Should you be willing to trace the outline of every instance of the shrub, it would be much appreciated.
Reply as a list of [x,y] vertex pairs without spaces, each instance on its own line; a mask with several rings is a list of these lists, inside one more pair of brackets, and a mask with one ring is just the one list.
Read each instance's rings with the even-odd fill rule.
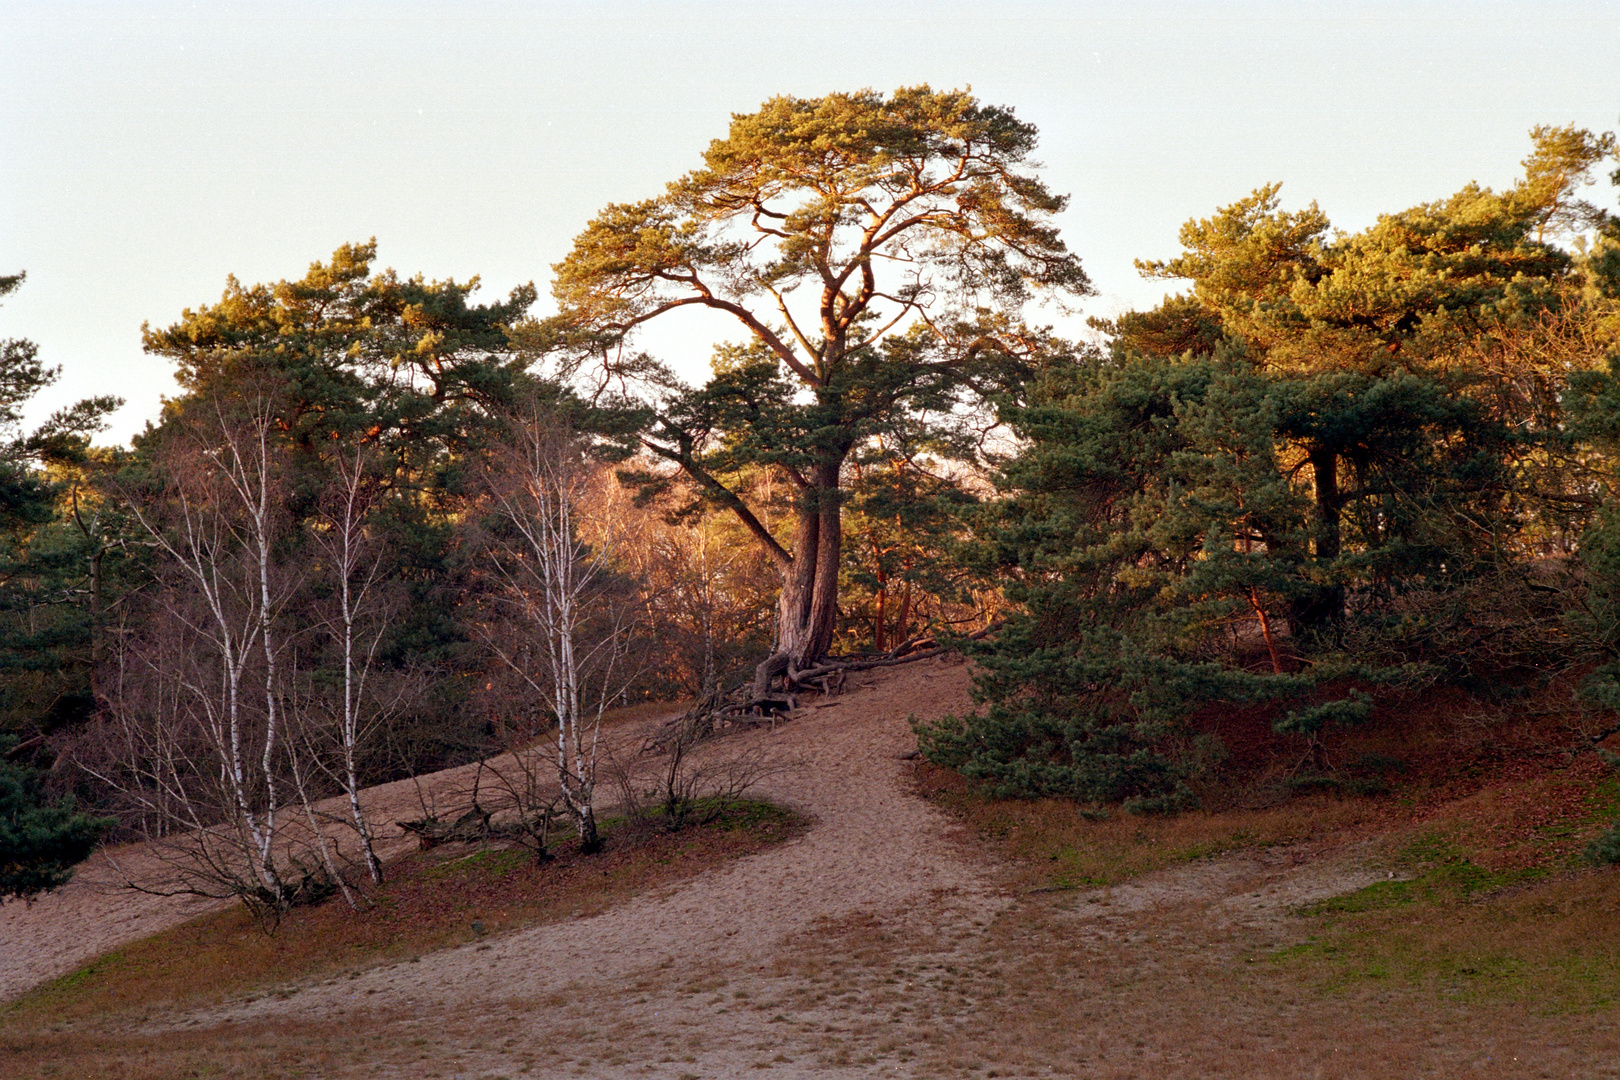
[[[1613,826],[1590,843],[1585,850],[1587,858],[1600,865],[1620,864],[1620,821],[1616,821]],[[1620,771],[1620,756],[1599,748],[1598,753],[1611,765]]]

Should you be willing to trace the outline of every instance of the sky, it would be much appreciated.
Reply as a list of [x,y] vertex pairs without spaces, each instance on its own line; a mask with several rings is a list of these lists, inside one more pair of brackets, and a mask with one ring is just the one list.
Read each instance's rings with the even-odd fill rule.
[[[1174,256],[1178,227],[1275,180],[1290,210],[1316,201],[1339,228],[1354,232],[1384,213],[1446,196],[1470,181],[1501,188],[1515,180],[1532,125],[1573,123],[1599,132],[1620,128],[1620,2],[1325,3],[930,3],[529,2],[77,3],[0,1],[0,274],[26,270],[27,282],[0,307],[0,337],[31,339],[63,375],[32,407],[33,418],[93,393],[127,398],[105,439],[122,442],[157,416],[162,396],[176,392],[169,362],[142,354],[140,326],[173,324],[185,309],[217,301],[230,274],[247,283],[295,278],[342,243],[377,237],[380,264],[435,279],[480,276],[486,301],[531,280],[547,295],[550,269],[583,226],[607,203],[644,199],[699,163],[704,146],[768,97],[899,86],[969,87],[984,102],[1012,106],[1041,132],[1042,177],[1072,200],[1057,222],[1099,289],[1085,311],[1103,316],[1156,303],[1166,284],[1140,279],[1132,260]],[[700,374],[723,327],[691,321],[662,331],[648,343],[684,372]],[[1607,185],[1592,194],[1613,207]]]

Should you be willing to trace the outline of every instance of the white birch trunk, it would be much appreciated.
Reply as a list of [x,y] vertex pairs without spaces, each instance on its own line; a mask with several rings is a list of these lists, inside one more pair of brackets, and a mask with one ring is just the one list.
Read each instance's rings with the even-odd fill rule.
[[[502,472],[489,478],[492,503],[515,537],[498,548],[493,566],[505,585],[506,599],[535,637],[532,653],[540,658],[537,671],[523,661],[528,648],[489,638],[490,647],[544,699],[558,723],[552,748],[560,799],[584,848],[594,850],[599,844],[594,808],[602,715],[618,691],[616,680],[627,638],[624,614],[606,611],[597,595],[614,549],[616,530],[605,528],[593,551],[584,552],[578,514],[592,477],[580,440],[552,426],[545,417],[532,415],[514,426],[514,443]],[[588,636],[584,628],[591,617],[608,620],[603,632]]]
[[[288,891],[277,861],[278,814],[281,808],[277,769],[281,733],[278,680],[276,623],[280,601],[270,579],[276,529],[272,517],[272,465],[268,415],[262,410],[239,428],[220,413],[202,452],[190,463],[193,475],[177,476],[176,519],[171,530],[136,501],[130,507],[154,546],[191,586],[204,614],[199,620],[185,604],[170,604],[167,613],[211,651],[219,666],[217,689],[184,674],[185,665],[177,660],[171,675],[186,691],[216,756],[218,776],[232,814],[229,822],[243,866],[240,881],[257,887],[277,907],[286,904]],[[244,713],[249,659],[256,649],[264,658],[264,722],[253,732]],[[251,580],[232,579],[233,569],[245,553],[250,565]]]
[[363,721],[366,687],[385,625],[380,619],[361,657],[356,656],[360,624],[370,604],[381,571],[377,558],[368,558],[364,522],[369,502],[366,491],[364,449],[358,449],[353,460],[338,458],[338,499],[327,515],[329,531],[325,538],[336,577],[339,605],[334,632],[343,657],[338,740],[341,759],[340,780],[369,878],[375,885],[382,882],[382,868],[375,850],[374,832],[359,799],[360,781],[357,759],[366,725]]

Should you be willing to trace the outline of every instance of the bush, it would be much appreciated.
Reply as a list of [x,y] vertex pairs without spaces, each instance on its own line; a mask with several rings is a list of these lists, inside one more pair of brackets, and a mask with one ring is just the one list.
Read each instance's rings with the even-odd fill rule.
[[1188,802],[1178,766],[1156,747],[1146,742],[1137,718],[1102,705],[1066,713],[1028,707],[1019,709],[994,703],[986,713],[944,717],[934,722],[911,721],[923,758],[986,783],[990,794],[998,798],[1062,797],[1095,804],[1128,800],[1154,810]]
[[[1620,864],[1620,821],[1617,821],[1612,827],[1589,844],[1585,851],[1587,858],[1599,865]],[[1612,766],[1620,771],[1620,756],[1599,748],[1598,753]]]
[[[45,799],[38,771],[0,759],[0,901],[9,898],[27,899],[65,884],[72,876],[73,866],[87,858],[106,831],[115,823],[112,818],[98,818],[78,811],[70,795],[52,803]],[[0,753],[9,747],[0,741]]]
[[1620,821],[1586,847],[1585,854],[1591,861],[1600,865],[1620,864]]

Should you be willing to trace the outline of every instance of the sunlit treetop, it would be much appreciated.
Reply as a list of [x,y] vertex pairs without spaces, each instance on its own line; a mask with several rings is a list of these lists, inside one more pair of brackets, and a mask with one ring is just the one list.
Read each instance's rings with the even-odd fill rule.
[[699,306],[730,313],[806,385],[822,385],[845,358],[909,321],[922,320],[943,340],[965,346],[980,335],[967,331],[980,309],[1013,310],[1038,294],[1078,296],[1090,292],[1089,280],[1049,220],[1065,206],[1033,173],[1036,131],[1006,108],[982,105],[966,92],[913,87],[887,97],[869,90],[814,99],[774,97],[754,113],[734,116],[727,136],[710,144],[702,167],[674,181],[661,198],[607,207],[577,239],[572,253],[556,266],[555,294],[566,317],[614,340],[673,308]]
[[1576,266],[1570,252],[1554,242],[1606,225],[1609,215],[1578,196],[1596,166],[1616,153],[1615,137],[1566,128],[1536,127],[1530,134],[1536,150],[1524,161],[1524,179],[1502,193],[1470,183],[1451,197],[1380,217],[1371,228],[1337,236],[1316,204],[1295,212],[1280,209],[1279,184],[1266,185],[1208,218],[1187,222],[1180,234],[1184,252],[1173,259],[1137,263],[1146,276],[1192,281],[1191,298],[1172,298],[1159,311],[1122,318],[1118,326],[1148,343],[1211,344],[1207,319],[1256,350],[1256,358],[1278,366],[1369,366],[1428,362],[1486,324],[1519,321],[1560,302],[1560,287]]
[[[959,419],[1063,349],[1025,321],[1025,304],[1036,299],[1065,300],[1091,292],[1089,280],[1051,221],[1066,203],[1035,175],[1036,131],[1007,108],[982,105],[968,93],[920,86],[884,95],[868,90],[813,99],[774,97],[754,113],[733,116],[728,135],[709,144],[702,167],[671,182],[661,197],[607,207],[580,233],[570,254],[554,267],[559,314],[550,325],[603,383],[647,379],[659,400],[641,442],[651,453],[678,466],[712,504],[734,512],[783,573],[775,653],[755,674],[758,694],[781,662],[806,668],[828,654],[836,621],[846,464],[862,443],[889,436],[918,446],[949,439]],[[662,364],[626,347],[639,325],[686,306],[726,313],[745,330],[746,343],[719,352],[713,378],[702,388],[683,387]],[[754,465],[778,472],[795,490],[793,537],[778,540],[731,479]]]

